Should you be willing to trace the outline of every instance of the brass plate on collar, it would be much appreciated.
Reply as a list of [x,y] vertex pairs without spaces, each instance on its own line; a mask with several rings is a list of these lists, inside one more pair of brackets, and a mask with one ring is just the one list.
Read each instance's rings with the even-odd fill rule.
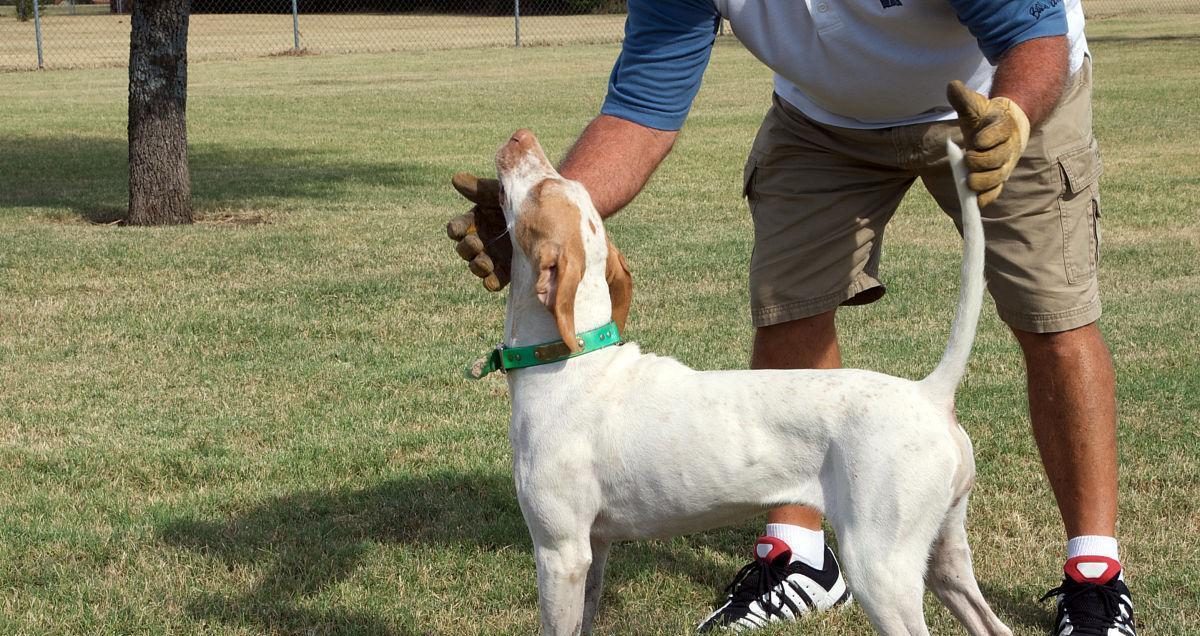
[[[537,347],[534,351],[535,358],[540,361],[550,360],[568,356],[571,352],[565,342],[560,341],[558,342]],[[582,347],[584,343],[582,339],[578,339],[578,344]]]
[[542,361],[564,356],[569,354],[570,351],[564,342],[559,342],[538,347],[534,351],[534,355],[537,360]]

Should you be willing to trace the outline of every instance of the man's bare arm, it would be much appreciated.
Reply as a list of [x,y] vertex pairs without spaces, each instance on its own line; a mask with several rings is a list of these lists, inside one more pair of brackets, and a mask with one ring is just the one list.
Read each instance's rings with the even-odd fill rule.
[[1018,105],[1028,118],[1031,127],[1037,127],[1040,122],[1053,111],[1062,93],[1068,73],[1069,45],[1065,35],[1028,40],[1014,46],[1000,58],[994,77],[990,97],[1007,97]]
[[602,217],[608,217],[627,205],[641,190],[655,170],[670,151],[679,131],[661,131],[608,115],[600,115],[587,126],[561,163],[559,170],[564,177],[582,182]]

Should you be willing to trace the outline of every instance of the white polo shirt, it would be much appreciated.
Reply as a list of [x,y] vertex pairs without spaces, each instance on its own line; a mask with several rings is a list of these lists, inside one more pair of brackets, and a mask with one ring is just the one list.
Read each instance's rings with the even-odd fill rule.
[[[988,95],[995,67],[985,56],[976,37],[961,22],[947,0],[902,0],[887,8],[881,0],[715,0],[719,12],[731,23],[734,33],[752,53],[774,71],[775,91],[784,99],[812,119],[830,125],[853,128],[875,128],[957,118],[945,99],[946,84],[952,79],[959,79],[975,91]],[[1068,36],[1071,48],[1070,65],[1072,72],[1079,68],[1088,49],[1083,31],[1084,18],[1080,0],[1066,0]]]

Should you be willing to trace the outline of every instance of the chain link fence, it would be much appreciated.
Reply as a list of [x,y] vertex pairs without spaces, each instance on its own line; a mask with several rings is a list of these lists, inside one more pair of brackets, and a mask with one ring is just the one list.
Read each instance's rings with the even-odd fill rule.
[[[191,0],[188,50],[189,62],[277,55],[387,52],[454,48],[559,45],[618,42],[623,35],[624,3],[619,0]],[[124,66],[128,60],[131,0],[0,0],[0,70],[43,68],[51,69]]]
[[[456,48],[561,45],[618,42],[623,35],[623,0],[192,0],[188,50],[189,61],[322,53],[363,53]],[[118,67],[127,64],[130,27],[129,12],[135,0],[0,0],[0,70]],[[1083,0],[1089,18],[1200,13],[1199,0]]]

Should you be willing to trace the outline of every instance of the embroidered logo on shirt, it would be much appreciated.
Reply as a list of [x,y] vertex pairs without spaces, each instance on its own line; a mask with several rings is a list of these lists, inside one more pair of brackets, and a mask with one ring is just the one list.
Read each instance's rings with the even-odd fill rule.
[[902,6],[901,0],[880,0],[883,9],[885,9],[893,7]]
[[1054,7],[1060,4],[1061,0],[1048,0],[1044,2],[1040,1],[1035,2],[1030,6],[1029,13],[1036,19],[1040,19],[1043,12],[1052,7]]

